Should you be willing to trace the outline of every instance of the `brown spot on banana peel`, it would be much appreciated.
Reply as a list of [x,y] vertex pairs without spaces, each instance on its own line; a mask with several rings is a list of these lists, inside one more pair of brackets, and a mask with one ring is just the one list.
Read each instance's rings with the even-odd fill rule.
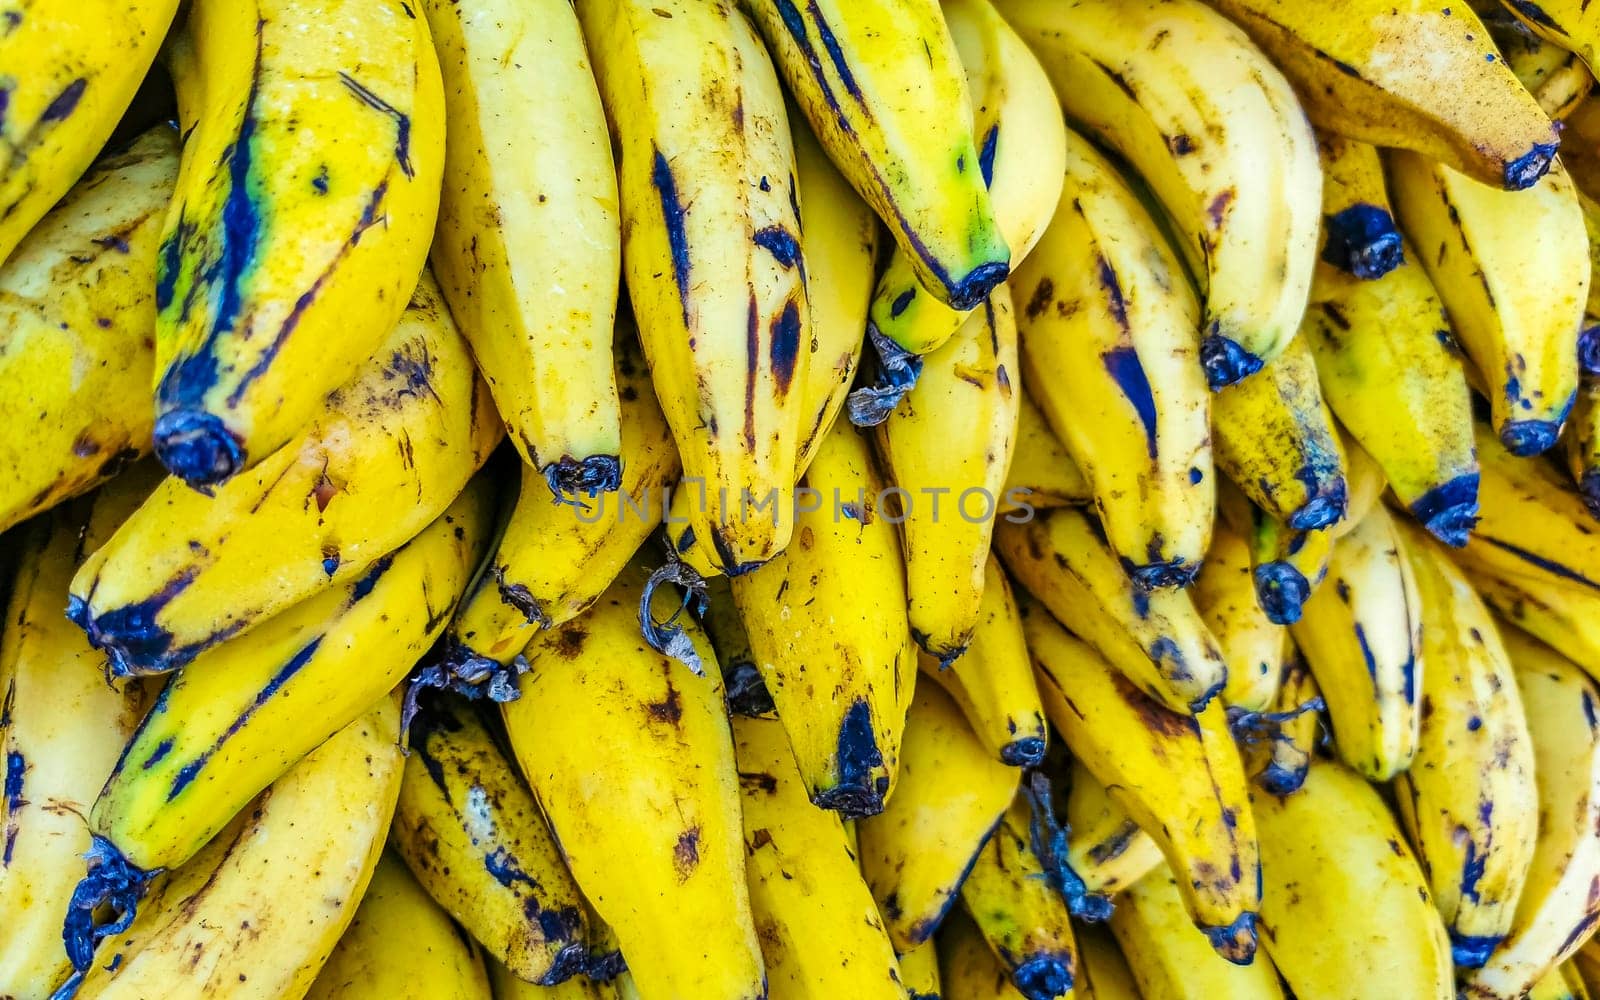
[[699,863],[699,847],[700,827],[696,825],[682,832],[677,839],[673,853],[675,870],[679,884],[686,882],[694,873]]

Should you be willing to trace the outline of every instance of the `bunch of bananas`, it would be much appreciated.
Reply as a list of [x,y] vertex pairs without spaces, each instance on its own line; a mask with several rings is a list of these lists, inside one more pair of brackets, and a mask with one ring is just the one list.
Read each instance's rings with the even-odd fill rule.
[[1600,980],[1600,611],[1600,8],[1576,0],[268,0],[0,2],[0,998],[402,997],[519,1000],[1058,1000],[1588,998]]

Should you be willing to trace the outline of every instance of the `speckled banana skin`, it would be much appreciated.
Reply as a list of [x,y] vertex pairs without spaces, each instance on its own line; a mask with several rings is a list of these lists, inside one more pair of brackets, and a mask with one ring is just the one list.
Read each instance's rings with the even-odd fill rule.
[[1161,849],[1153,839],[1139,827],[1081,760],[1073,758],[1070,764],[1070,779],[1066,802],[1066,824],[1068,832],[1068,863],[1090,893],[1112,896],[1138,881],[1156,867],[1166,867]]
[[963,911],[952,914],[937,937],[938,961],[942,996],[967,1000],[1024,1000],[1023,995],[1013,986],[1008,972],[971,919]]
[[198,488],[221,483],[263,461],[316,417],[324,395],[358,373],[398,320],[423,267],[437,212],[444,155],[444,107],[438,64],[421,11],[405,0],[310,2],[303,0],[198,0],[168,61],[176,83],[185,135],[183,163],[163,233],[157,284],[156,452],[171,472]]
[[1593,91],[1596,80],[1581,56],[1532,32],[1525,24],[1519,23],[1508,9],[1492,3],[1493,11],[1479,13],[1508,66],[1553,122],[1563,122]]
[[[352,581],[442,513],[486,458],[503,433],[491,401],[430,277],[419,285],[410,307],[361,374],[324,398],[318,417],[289,445],[247,473],[203,496],[172,476],[78,569],[70,595],[71,617],[110,653],[114,673],[158,673],[175,669],[205,650],[323,589]],[[235,530],[248,517],[251,530]]]
[[1251,543],[1224,520],[1219,521],[1207,557],[1194,583],[1193,599],[1212,636],[1216,639],[1227,667],[1227,683],[1222,694],[1225,704],[1253,711],[1266,710],[1276,697],[1288,646],[1288,634],[1282,626],[1273,622],[1258,602],[1252,570]]
[[179,0],[95,0],[66,4],[35,0],[5,0],[0,6],[0,87],[7,97],[0,118],[0,261],[6,261],[24,238],[92,164],[140,86],[179,7]]
[[956,46],[936,0],[742,0],[760,29],[779,69],[816,134],[846,177],[883,220],[913,269],[923,292],[957,310],[975,309],[1008,274],[1010,254],[987,189],[973,127],[972,100]]
[[1268,730],[1265,737],[1257,737],[1253,744],[1247,736],[1242,747],[1247,773],[1261,790],[1280,797],[1294,794],[1300,789],[1313,762],[1318,756],[1318,748],[1323,732],[1322,712],[1312,703],[1321,696],[1316,682],[1302,656],[1292,651],[1283,668],[1280,684],[1273,703],[1267,709],[1274,713],[1295,713],[1292,717]]
[[1585,0],[1502,0],[1502,4],[1534,33],[1578,55],[1594,70],[1600,57],[1600,10],[1593,10]]
[[1143,176],[1173,218],[1187,262],[1205,290],[1200,358],[1213,388],[1244,379],[1280,353],[1293,337],[1306,299],[1319,240],[1321,173],[1313,134],[1290,84],[1238,27],[1198,0],[1072,0],[1001,0],[996,5],[1040,57],[1069,116],[1125,158]]
[[160,125],[133,142],[125,151],[104,157],[33,230],[0,270],[0,457],[0,531],[93,486],[148,450],[152,419],[147,393],[154,363],[154,282],[159,231],[178,168],[176,133]]

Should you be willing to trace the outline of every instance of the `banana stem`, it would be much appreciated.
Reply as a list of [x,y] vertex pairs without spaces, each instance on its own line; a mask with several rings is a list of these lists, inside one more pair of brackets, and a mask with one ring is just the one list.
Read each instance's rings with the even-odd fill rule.
[[879,332],[870,322],[867,327],[868,340],[878,356],[877,379],[870,385],[865,385],[852,391],[847,398],[847,411],[851,423],[859,427],[877,426],[887,420],[904,396],[912,390],[921,374],[923,363],[922,356],[909,352]]
[[[681,662],[698,676],[704,676],[704,666],[687,633],[676,623],[686,609],[697,615],[703,615],[710,603],[706,581],[699,573],[673,556],[669,549],[669,562],[651,573],[643,589],[638,615],[641,632],[648,643],[657,651]],[[676,584],[684,589],[678,607],[666,620],[657,620],[652,610],[652,601],[657,588],[664,584]]]
[[[75,974],[54,996],[69,997],[75,993],[83,972],[90,967],[97,944],[105,938],[126,930],[135,918],[138,903],[160,869],[145,871],[132,864],[110,841],[97,834],[92,836],[90,850],[84,855],[88,861],[87,873],[74,889],[63,925],[63,941]],[[114,915],[109,921],[98,921],[95,913],[106,906]]]
[[1042,864],[1049,882],[1064,899],[1072,916],[1087,922],[1102,922],[1110,917],[1113,905],[1110,897],[1089,892],[1068,861],[1068,826],[1057,819],[1049,777],[1040,771],[1032,771],[1023,785],[1022,790],[1030,805],[1030,836],[1032,848]]

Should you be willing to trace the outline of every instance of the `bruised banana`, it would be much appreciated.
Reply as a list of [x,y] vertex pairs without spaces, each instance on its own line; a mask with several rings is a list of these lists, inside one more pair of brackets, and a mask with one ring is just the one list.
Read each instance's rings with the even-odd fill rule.
[[[640,634],[638,617],[648,572],[635,563],[585,614],[536,636],[525,652],[530,668],[520,679],[520,697],[500,706],[513,751],[563,851],[574,879],[597,913],[613,930],[632,976],[647,996],[689,996],[711,1000],[754,1000],[765,995],[763,964],[747,891],[735,756],[720,676],[699,626],[687,621],[682,634],[708,668],[706,677],[697,676],[683,663],[652,648]],[[687,912],[703,920],[691,940],[659,933]],[[664,589],[654,602],[668,611]]]
[[421,885],[491,955],[523,980],[547,986],[563,982],[582,970],[586,957],[585,905],[537,803],[468,701],[438,698],[420,712],[410,729],[410,748],[389,842]]
[[[186,128],[182,164],[164,228],[157,277],[155,452],[171,473],[199,488],[220,484],[260,464],[320,417],[325,395],[361,374],[401,316],[425,263],[436,220],[444,158],[445,109],[438,64],[425,20],[404,0],[312,2],[308,0],[196,0],[170,63]],[[329,157],[326,143],[302,141],[308,135],[335,137],[339,155]]]
[[1551,449],[1572,406],[1579,378],[1575,344],[1583,319],[1591,273],[1583,215],[1573,183],[1558,161],[1546,179],[1526,193],[1500,191],[1415,154],[1400,152],[1389,155],[1389,176],[1399,219],[1414,244],[1424,249],[1420,257],[1447,311],[1456,336],[1482,382],[1500,440],[1515,454],[1529,456]]
[[433,270],[525,462],[542,472],[556,497],[618,489],[622,483],[622,423],[611,351],[621,260],[621,234],[616,178],[604,113],[573,6],[562,0],[495,0],[467,5],[440,0],[424,0],[422,5],[441,61],[447,137],[438,227],[432,253]]
[[1467,4],[1448,0],[1351,0],[1333,7],[1294,0],[1212,0],[1216,7],[1239,23],[1273,58],[1296,87],[1313,122],[1332,132],[1382,146],[1410,149],[1464,171],[1484,183],[1514,191],[1533,186],[1552,165],[1560,135],[1530,94],[1518,83],[1483,24]]
[[1321,179],[1315,140],[1290,84],[1238,27],[1197,0],[1083,0],[1068,7],[1051,0],[1001,0],[996,5],[1041,58],[1068,115],[1128,161],[1143,176],[1174,221],[1187,262],[1204,289],[1199,357],[1213,389],[1241,380],[1281,353],[1296,334],[1318,249]]
[[6,30],[0,41],[0,63],[7,77],[5,113],[0,123],[0,262],[6,262],[19,245],[96,159],[145,78],[179,7],[179,0],[94,1],[69,5],[9,4],[5,12]]
[[159,228],[178,168],[176,133],[163,124],[140,136],[124,153],[104,157],[30,233],[0,269],[0,325],[6,345],[0,356],[0,463],[9,473],[0,479],[0,532],[93,486],[148,450],[152,421],[147,392],[153,370],[154,284]]
[[710,544],[720,565],[731,573],[761,564],[782,550],[790,540],[792,493],[812,335],[796,196],[795,161],[782,91],[759,37],[729,0],[581,0],[577,5],[617,150],[623,226],[623,272],[657,394],[679,450],[685,478],[703,485],[702,501],[688,512],[697,538]]
[[989,193],[973,130],[973,105],[957,48],[936,0],[813,0],[801,6],[789,0],[742,0],[763,34],[774,61],[811,127],[840,170],[885,223],[923,291],[952,310],[969,310],[979,306],[1008,275],[1011,254]]
[[1077,509],[1045,511],[1025,523],[1003,523],[996,529],[995,549],[1016,580],[1059,619],[1109,660],[1135,687],[1178,712],[1201,711],[1224,688],[1227,666],[1186,589],[1169,589],[1143,593],[1123,572],[1093,517]]
[[755,661],[785,727],[810,798],[817,806],[838,811],[847,819],[880,813],[894,783],[910,693],[916,679],[916,654],[907,624],[906,571],[891,513],[879,507],[882,491],[866,437],[847,421],[835,421],[801,483],[809,503],[797,507],[795,541],[765,565],[732,580],[732,591]]
[[1257,600],[1249,542],[1224,520],[1217,523],[1209,551],[1193,586],[1194,603],[1221,652],[1228,671],[1222,697],[1225,704],[1251,711],[1264,711],[1274,700],[1282,673],[1288,639],[1287,631],[1269,617]]
[[1236,964],[1248,964],[1255,951],[1260,878],[1255,827],[1247,800],[1244,770],[1220,701],[1194,716],[1170,710],[1137,691],[1094,650],[1064,630],[1036,605],[1024,612],[1024,626],[1037,668],[1046,711],[1069,749],[1107,789],[1112,799],[1155,840],[1179,878],[1186,910],[1218,954]]
[[1152,837],[1141,829],[1080,759],[1074,758],[1070,765],[1070,785],[1066,801],[1066,824],[1068,831],[1068,863],[1090,893],[1112,896],[1140,880],[1154,868],[1165,865],[1160,848]]
[[489,397],[431,279],[424,277],[404,317],[360,375],[325,398],[320,413],[298,438],[256,467],[203,496],[171,477],[79,568],[70,591],[69,615],[110,657],[113,674],[164,673],[319,591],[352,581],[440,515],[485,460],[502,432]]
[[998,501],[1012,457],[1018,410],[1017,328],[1010,291],[1003,286],[969,316],[955,336],[926,359],[920,379],[876,432],[877,451],[884,461],[886,474],[902,492],[901,529],[905,559],[909,628],[918,646],[947,665],[964,653],[980,614],[986,564],[995,524]]
[[1092,491],[1082,470],[1048,424],[1040,408],[1030,397],[1025,376],[1020,398],[1012,461],[1008,470],[999,508],[1002,514],[1022,510],[1024,503],[1029,510],[1088,504],[1093,501]]
[[1080,135],[1068,136],[1066,173],[1059,206],[1037,249],[1014,273],[1026,382],[1049,423],[1089,481],[1108,541],[1128,574],[1143,588],[1182,586],[1192,580],[1208,545],[1214,505],[1209,393],[1197,359],[1200,306],[1164,236],[1116,168]]
[[1320,261],[1361,281],[1377,280],[1402,264],[1406,259],[1401,236],[1391,212],[1379,150],[1371,144],[1328,133],[1317,134],[1324,179],[1322,196],[1324,237]]

